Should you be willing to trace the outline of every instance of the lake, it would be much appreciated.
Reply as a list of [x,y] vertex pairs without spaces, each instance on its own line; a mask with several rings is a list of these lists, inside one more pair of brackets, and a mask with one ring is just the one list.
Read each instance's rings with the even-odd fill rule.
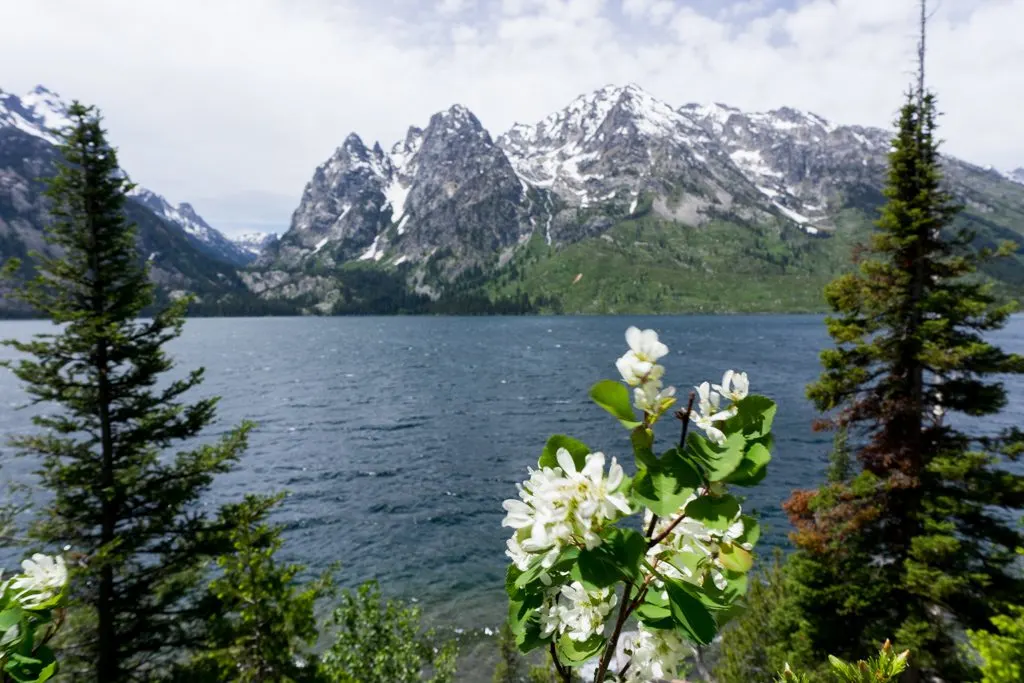
[[[685,391],[703,380],[719,381],[725,368],[747,371],[753,391],[777,400],[776,447],[766,482],[750,492],[747,508],[758,510],[766,533],[760,549],[785,545],[789,526],[778,505],[796,488],[815,486],[823,477],[832,436],[811,431],[816,412],[804,397],[804,386],[818,375],[817,353],[829,343],[821,316],[640,316],[628,317],[399,317],[192,319],[170,349],[183,370],[205,365],[207,379],[195,395],[222,395],[216,434],[247,418],[259,423],[239,471],[217,480],[210,506],[252,492],[290,491],[277,516],[287,527],[285,555],[318,570],[340,560],[343,585],[377,577],[387,592],[418,599],[436,620],[470,630],[497,626],[505,615],[503,499],[516,496],[515,487],[552,433],[567,433],[632,465],[627,432],[586,396],[591,385],[602,378],[618,378],[613,362],[625,351],[624,330],[630,325],[655,328],[672,351],[664,360],[667,381]],[[25,398],[11,374],[0,373],[0,436],[14,433],[27,427],[30,412],[14,410]],[[1013,378],[1011,407],[995,421],[1002,425],[1024,423],[1024,380]],[[1024,352],[1024,318],[1017,317],[993,338],[1009,350]],[[0,338],[29,336],[49,328],[48,322],[0,322]],[[4,452],[4,475],[21,480],[32,470],[30,461],[12,458]],[[676,426],[669,421],[657,434],[663,446],[677,438]]]

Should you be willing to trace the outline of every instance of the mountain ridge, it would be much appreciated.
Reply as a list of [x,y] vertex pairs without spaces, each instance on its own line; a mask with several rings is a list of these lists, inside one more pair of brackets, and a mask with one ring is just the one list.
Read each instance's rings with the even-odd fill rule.
[[[369,146],[354,132],[316,170],[276,251],[270,249],[244,277],[253,290],[271,298],[299,291],[317,301],[317,310],[329,313],[338,297],[329,288],[340,270],[369,266],[392,272],[416,292],[438,299],[463,286],[469,272],[484,286],[524,252],[532,239],[544,243],[558,259],[558,250],[592,239],[612,240],[615,226],[647,216],[691,230],[723,224],[770,227],[788,250],[794,243],[793,231],[826,242],[847,224],[850,212],[860,212],[864,224],[881,203],[891,132],[876,128],[836,124],[818,115],[788,107],[748,114],[726,104],[670,106],[634,84],[607,87],[578,96],[565,107],[532,124],[518,123],[494,137],[471,111],[460,104],[433,115],[426,127],[410,126],[405,137],[386,149],[379,141]],[[988,243],[1007,237],[1022,237],[1024,189],[1002,174],[946,155],[944,162],[948,181]]]
[[[67,104],[57,95],[40,85],[26,95],[20,96],[0,91],[0,262],[16,257],[21,263],[14,282],[0,282],[0,316],[32,314],[9,295],[12,286],[35,273],[32,251],[54,256],[59,252],[44,239],[44,226],[50,220],[43,178],[54,175],[60,158],[59,137],[53,129],[68,125]],[[137,227],[137,245],[140,261],[148,261],[150,278],[157,286],[157,300],[162,301],[188,294],[199,297],[193,312],[278,311],[288,307],[259,304],[238,276],[237,268],[256,258],[215,231],[187,202],[174,206],[163,197],[145,188],[135,187],[125,205],[125,214]]]

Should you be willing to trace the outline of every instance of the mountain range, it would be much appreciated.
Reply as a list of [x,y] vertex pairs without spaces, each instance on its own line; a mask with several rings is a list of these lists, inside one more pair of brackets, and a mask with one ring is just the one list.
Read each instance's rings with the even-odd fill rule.
[[[131,192],[127,212],[139,227],[139,258],[149,260],[151,276],[165,297],[187,292],[198,295],[201,300],[213,302],[233,297],[241,300],[253,298],[239,277],[237,269],[254,261],[273,236],[263,235],[246,235],[233,241],[208,224],[188,203],[174,205],[156,192],[137,186]],[[24,260],[23,275],[31,273],[31,251],[53,254],[52,247],[43,240],[42,229],[47,219],[42,179],[53,174],[59,156],[57,130],[68,124],[67,103],[56,94],[39,85],[29,93],[20,96],[0,91],[0,262],[14,256]],[[17,304],[5,296],[0,303],[0,313],[16,310]]]
[[[817,115],[788,108],[751,114],[723,104],[671,106],[634,85],[610,86],[579,97],[538,123],[517,125],[494,137],[465,106],[455,104],[386,149],[352,133],[312,175],[286,234],[241,276],[261,296],[303,302],[322,312],[338,312],[358,305],[358,284],[369,268],[393,275],[397,287],[437,301],[471,292],[491,300],[528,301],[544,310],[579,312],[770,310],[821,310],[821,285],[849,266],[852,245],[867,235],[881,202],[892,132],[870,127],[836,124]],[[945,156],[946,183],[967,208],[960,219],[976,230],[979,246],[1024,237],[1024,171],[1004,173]],[[1024,262],[1019,255],[988,272],[1013,292],[1024,288]]]
[[[633,85],[607,87],[581,96],[544,119],[493,135],[468,108],[455,104],[386,148],[352,134],[312,173],[287,231],[280,238],[228,241],[184,203],[176,206],[148,190],[137,189],[132,197],[165,225],[175,226],[193,251],[224,268],[224,281],[241,284],[251,295],[310,313],[531,311],[574,312],[794,311],[822,310],[821,286],[849,267],[852,247],[867,236],[881,202],[892,132],[875,128],[836,124],[817,115],[788,108],[752,114],[723,104],[672,106]],[[948,156],[943,159],[947,185],[966,207],[959,220],[976,231],[979,247],[1010,239],[1024,243],[1024,169],[1003,173]],[[43,88],[19,99],[0,94],[0,222],[4,216],[4,130],[52,144],[41,131],[60,117],[62,102]],[[1024,292],[1024,251],[986,271],[1008,293]]]

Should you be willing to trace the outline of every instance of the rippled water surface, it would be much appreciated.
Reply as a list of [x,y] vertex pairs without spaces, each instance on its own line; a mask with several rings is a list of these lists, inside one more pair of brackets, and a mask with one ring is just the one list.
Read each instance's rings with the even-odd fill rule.
[[[213,504],[248,492],[291,491],[278,516],[287,526],[286,554],[317,569],[340,559],[344,584],[377,576],[387,591],[420,599],[436,618],[468,628],[499,624],[504,614],[502,500],[509,497],[551,433],[570,433],[608,454],[631,463],[625,431],[585,396],[594,381],[615,376],[614,360],[625,351],[624,330],[630,324],[656,328],[673,352],[665,361],[668,381],[683,388],[709,378],[717,382],[726,367],[748,371],[754,390],[777,400],[776,449],[767,481],[751,493],[748,503],[762,514],[768,545],[785,544],[787,526],[778,506],[793,488],[816,485],[824,470],[830,438],[810,430],[815,413],[804,397],[804,385],[818,374],[817,353],[828,341],[820,316],[680,317],[412,318],[193,319],[171,348],[182,369],[206,366],[206,380],[196,395],[221,395],[218,431],[247,418],[259,423],[239,471],[216,482]],[[13,409],[25,399],[12,376],[0,375],[0,435],[25,429],[30,414]],[[996,337],[1006,348],[1024,353],[1024,319],[1018,317]],[[1001,424],[1024,423],[1024,384],[1014,379],[1012,408],[998,418]],[[25,337],[50,327],[42,322],[0,322],[0,337]],[[23,479],[31,469],[29,461],[5,457],[5,475]],[[662,442],[675,435],[663,430]]]

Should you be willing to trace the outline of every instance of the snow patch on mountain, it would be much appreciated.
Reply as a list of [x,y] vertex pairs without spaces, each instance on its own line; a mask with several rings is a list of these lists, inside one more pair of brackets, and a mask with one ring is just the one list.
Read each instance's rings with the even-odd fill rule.
[[12,127],[57,145],[61,140],[55,132],[72,123],[67,113],[68,107],[59,95],[39,85],[30,92],[20,96],[0,90],[0,128]]
[[278,239],[277,233],[250,232],[230,238],[233,243],[242,250],[256,258],[263,254],[267,247]]

